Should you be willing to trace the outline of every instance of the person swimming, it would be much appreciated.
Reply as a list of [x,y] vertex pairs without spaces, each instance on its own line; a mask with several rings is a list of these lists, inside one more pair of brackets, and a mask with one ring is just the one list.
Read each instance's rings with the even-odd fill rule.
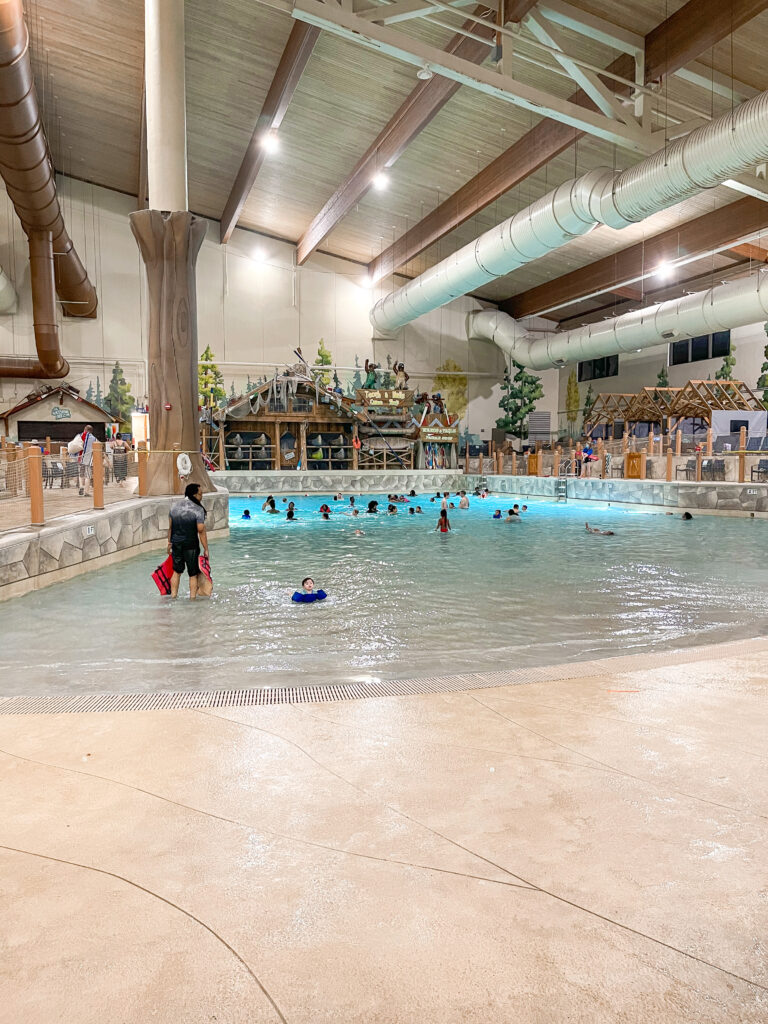
[[368,502],[368,507],[365,512],[368,514],[377,514],[378,510],[378,503],[375,499]]
[[244,520],[249,520],[251,519],[251,515],[249,509],[245,509],[243,513],[241,518]]
[[497,509],[494,513],[492,517],[492,519],[497,520],[501,519],[502,514],[500,509]]
[[586,530],[588,533],[597,535],[606,536],[613,536],[615,535],[614,531],[609,530],[607,531],[602,530],[596,527],[590,527],[587,521],[585,524]]
[[310,577],[306,577],[302,582],[302,588],[301,592],[295,591],[291,599],[294,603],[311,603],[324,600],[329,596],[321,589],[314,591],[314,580]]
[[286,514],[286,520],[292,522],[297,521],[294,510],[289,508]]
[[519,512],[515,508],[508,509],[507,518],[503,521],[508,522],[519,522],[520,520]]
[[397,509],[395,505],[391,503],[388,506],[387,510],[387,514],[392,515],[397,515]]
[[416,497],[416,493],[414,489],[411,489],[409,493],[409,497]]
[[262,511],[271,514],[277,514],[278,510],[277,511],[275,500],[273,496],[269,495],[265,501],[262,506]]
[[350,495],[349,499],[349,503],[350,507],[354,508],[355,504],[355,497]]
[[417,505],[415,508],[415,513],[418,514],[423,514],[423,510],[422,510],[421,506]]
[[441,510],[439,519],[434,532],[446,533],[450,532],[451,528],[446,509]]
[[462,509],[468,509],[470,506],[470,502],[465,490],[460,491],[460,498],[459,507]]
[[330,513],[331,510],[329,506],[325,503],[323,503],[320,507],[319,512],[325,515],[325,514]]
[[414,507],[410,507],[408,511],[409,515],[414,515],[415,513],[415,509]]
[[330,513],[328,512],[322,512],[321,516],[322,520],[326,521],[330,521]]

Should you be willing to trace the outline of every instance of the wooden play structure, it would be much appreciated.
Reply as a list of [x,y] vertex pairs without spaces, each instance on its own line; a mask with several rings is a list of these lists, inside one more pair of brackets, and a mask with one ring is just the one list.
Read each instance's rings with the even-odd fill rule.
[[274,378],[228,404],[224,409],[213,412],[210,424],[203,424],[203,450],[212,456],[220,467],[232,470],[332,469],[336,470],[357,469],[360,450],[357,445],[362,417],[353,410],[351,400],[321,387],[309,378],[294,374]]
[[359,469],[413,469],[415,440],[412,409],[415,397],[413,391],[390,389],[359,389],[356,393],[356,402],[361,408]]

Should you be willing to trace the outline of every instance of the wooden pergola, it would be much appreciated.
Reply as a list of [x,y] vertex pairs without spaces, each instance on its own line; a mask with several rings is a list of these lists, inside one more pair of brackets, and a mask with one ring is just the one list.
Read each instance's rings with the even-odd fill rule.
[[685,419],[699,418],[711,427],[712,411],[761,411],[766,408],[758,397],[747,384],[741,381],[715,380],[692,380],[685,385],[674,398],[669,409],[669,417],[679,422]]
[[630,407],[632,402],[637,396],[633,394],[609,393],[599,393],[590,411],[588,419],[591,431],[597,426],[608,423],[612,427],[615,421],[627,421]]
[[657,423],[661,425],[670,417],[672,405],[681,388],[645,387],[632,398],[627,413],[627,421],[635,423]]

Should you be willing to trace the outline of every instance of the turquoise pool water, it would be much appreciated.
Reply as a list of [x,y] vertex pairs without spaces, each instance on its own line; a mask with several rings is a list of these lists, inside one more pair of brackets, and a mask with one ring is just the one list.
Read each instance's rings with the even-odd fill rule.
[[[137,691],[244,687],[407,677],[517,667],[712,642],[765,631],[765,557],[768,523],[760,520],[698,516],[690,523],[662,514],[643,514],[579,503],[557,504],[533,500],[521,523],[492,521],[493,510],[513,504],[508,498],[473,499],[469,511],[450,511],[453,531],[448,537],[433,533],[439,507],[420,494],[424,515],[410,516],[402,505],[396,517],[341,514],[343,504],[316,495],[295,498],[300,521],[288,524],[279,498],[280,516],[261,513],[262,498],[234,498],[231,503],[231,536],[210,545],[216,592],[210,602],[161,599],[149,576],[162,557],[153,553],[0,605],[0,691],[4,693]],[[294,605],[289,596],[307,574],[331,595],[322,605]],[[617,531],[613,538],[588,535],[585,520]],[[325,499],[335,510],[330,522],[323,522],[316,511]],[[252,522],[240,519],[245,506],[251,509]]]

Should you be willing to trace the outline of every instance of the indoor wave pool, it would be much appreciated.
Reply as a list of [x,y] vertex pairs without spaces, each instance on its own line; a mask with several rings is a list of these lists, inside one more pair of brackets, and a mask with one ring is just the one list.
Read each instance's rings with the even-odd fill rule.
[[[0,605],[0,690],[1,694],[90,693],[233,688],[369,681],[514,668],[713,642],[764,633],[766,521],[697,515],[690,523],[662,513],[643,513],[576,503],[558,504],[532,499],[520,522],[493,521],[492,514],[513,504],[509,497],[471,498],[470,510],[450,510],[452,534],[434,533],[440,507],[423,494],[412,500],[425,514],[411,516],[402,504],[396,516],[362,514],[370,496],[355,496],[361,515],[350,518],[348,502],[316,495],[295,497],[298,521],[285,522],[286,501],[277,498],[278,516],[261,512],[262,498],[233,497],[230,508],[231,537],[210,543],[215,589],[212,599],[189,602],[185,578],[177,602],[161,597],[149,576],[164,555],[150,553]],[[307,574],[330,595],[324,603],[297,606],[289,598]],[[615,537],[587,534],[584,521],[615,531]],[[328,522],[317,511],[325,500],[334,510]],[[253,519],[241,519],[247,506]]]

